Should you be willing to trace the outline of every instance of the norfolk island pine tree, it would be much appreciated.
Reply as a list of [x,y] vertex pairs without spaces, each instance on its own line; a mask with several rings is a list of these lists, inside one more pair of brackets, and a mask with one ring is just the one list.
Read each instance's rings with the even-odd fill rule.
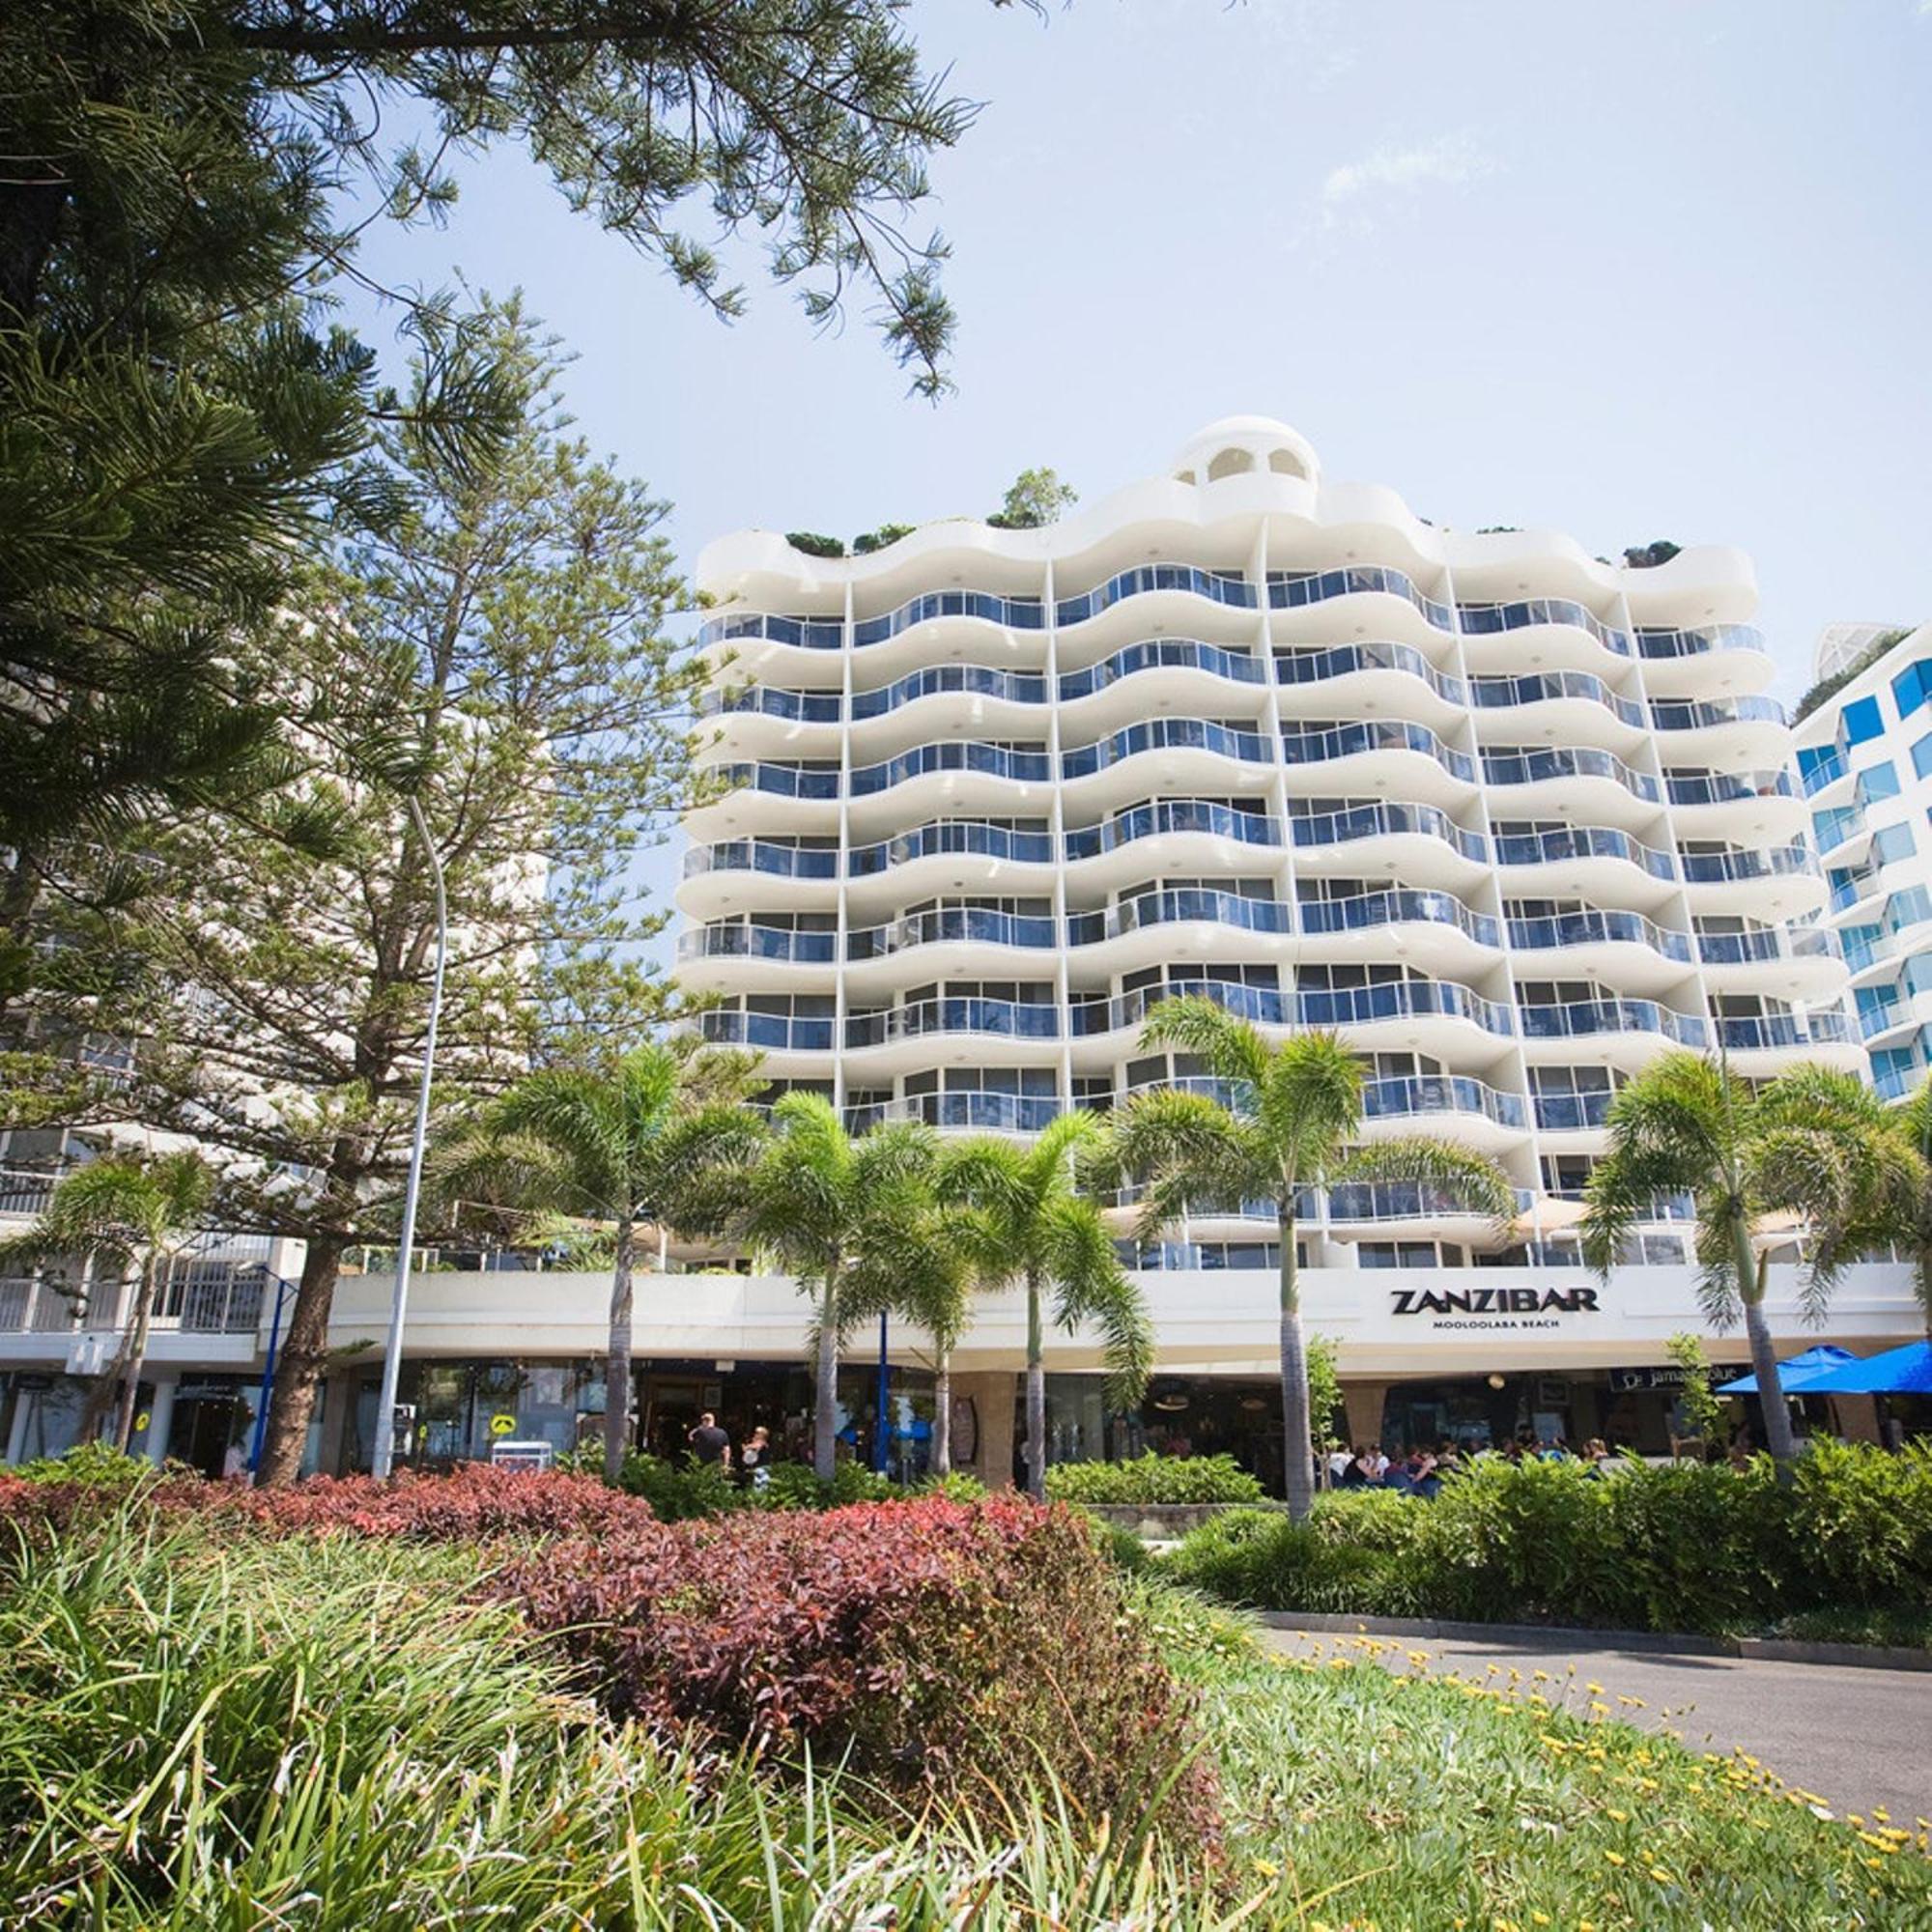
[[1295,1246],[1301,1192],[1351,1181],[1409,1182],[1452,1190],[1502,1228],[1514,1218],[1514,1192],[1506,1176],[1490,1158],[1446,1141],[1417,1135],[1356,1145],[1363,1122],[1363,1067],[1354,1053],[1332,1032],[1308,1030],[1272,1044],[1256,1026],[1202,995],[1164,1000],[1150,1012],[1141,1037],[1142,1050],[1172,1049],[1192,1055],[1231,1090],[1231,1105],[1203,1094],[1162,1089],[1136,1095],[1117,1116],[1113,1159],[1119,1174],[1147,1181],[1138,1231],[1148,1239],[1182,1217],[1191,1203],[1266,1201],[1274,1206],[1279,1245],[1278,1293],[1286,1499],[1294,1518],[1306,1516],[1314,1498],[1307,1342],[1303,1326]]

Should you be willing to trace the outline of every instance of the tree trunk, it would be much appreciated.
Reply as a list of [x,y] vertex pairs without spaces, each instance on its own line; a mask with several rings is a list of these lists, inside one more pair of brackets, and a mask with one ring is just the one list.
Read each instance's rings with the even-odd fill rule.
[[1037,1501],[1045,1500],[1044,1478],[1046,1463],[1046,1432],[1042,1322],[1038,1277],[1030,1272],[1027,1278],[1028,1337],[1025,1397],[1026,1408],[1026,1459],[1028,1494]]
[[629,1215],[617,1221],[608,1346],[605,1403],[605,1478],[613,1486],[620,1478],[625,1456],[631,1445],[633,1404],[633,1261],[634,1228]]
[[929,1474],[943,1479],[952,1472],[951,1446],[951,1378],[950,1351],[942,1347],[936,1353],[934,1384],[934,1407]]
[[1315,1499],[1307,1350],[1301,1318],[1295,1252],[1295,1220],[1291,1212],[1278,1215],[1279,1263],[1280,1371],[1284,1438],[1284,1491],[1291,1517],[1297,1520],[1308,1517]]
[[1932,1341],[1932,1246],[1924,1246],[1918,1252],[1916,1284],[1924,1319],[1927,1338]]
[[279,1353],[257,1482],[262,1488],[289,1485],[298,1478],[317,1390],[327,1350],[327,1329],[346,1236],[336,1232],[309,1238],[286,1336]]
[[821,1306],[817,1346],[813,1429],[813,1469],[821,1482],[832,1483],[836,1473],[837,1407],[838,1358],[838,1337],[837,1316],[837,1272],[828,1274]]
[[1747,1223],[1741,1214],[1732,1217],[1732,1231],[1747,1333],[1766,1435],[1766,1446],[1776,1461],[1786,1463],[1796,1456],[1796,1442],[1778,1374],[1771,1332],[1763,1306],[1768,1276],[1767,1265],[1753,1254]]
[[115,1433],[115,1448],[125,1455],[129,1449],[138,1396],[138,1389],[148,1344],[156,1276],[156,1258],[151,1251],[143,1260],[136,1286],[134,1306],[131,1312],[120,1401]]

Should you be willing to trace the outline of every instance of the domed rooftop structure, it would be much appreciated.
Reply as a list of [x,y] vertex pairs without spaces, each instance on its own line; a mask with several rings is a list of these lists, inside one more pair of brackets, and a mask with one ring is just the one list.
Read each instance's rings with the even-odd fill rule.
[[1231,415],[1204,427],[1187,440],[1169,467],[1178,477],[1199,483],[1220,480],[1225,476],[1259,470],[1292,476],[1314,484],[1319,478],[1319,460],[1311,443],[1291,426],[1262,415]]

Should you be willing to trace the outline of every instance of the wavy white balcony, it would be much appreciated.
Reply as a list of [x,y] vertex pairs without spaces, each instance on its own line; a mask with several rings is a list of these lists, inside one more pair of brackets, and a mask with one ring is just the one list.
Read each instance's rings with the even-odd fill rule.
[[1561,748],[1511,747],[1483,752],[1484,780],[1490,786],[1524,795],[1508,799],[1508,810],[1541,814],[1545,798],[1557,805],[1574,805],[1583,796],[1617,805],[1616,792],[1640,805],[1655,806],[1661,802],[1662,788],[1655,776],[1634,769],[1611,752],[1590,747]]

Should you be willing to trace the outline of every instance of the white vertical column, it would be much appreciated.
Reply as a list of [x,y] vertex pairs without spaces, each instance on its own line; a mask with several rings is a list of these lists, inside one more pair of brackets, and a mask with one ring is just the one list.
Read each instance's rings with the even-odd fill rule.
[[[1260,646],[1264,675],[1264,725],[1273,772],[1269,810],[1277,821],[1283,844],[1276,871],[1276,895],[1292,905],[1298,899],[1282,738],[1282,724],[1274,668],[1271,618],[1267,578],[1269,523],[1264,512],[1260,521],[1249,563],[1257,589]],[[1293,916],[1293,930],[1282,961],[1287,971],[1282,1009],[1293,1027],[1300,941],[1298,907]]]
[[1053,866],[1052,914],[1056,945],[1055,958],[1057,1021],[1060,1038],[1058,1084],[1059,1111],[1070,1111],[1072,1104],[1071,1009],[1065,869],[1066,866],[1060,718],[1059,668],[1057,645],[1057,576],[1050,553],[1043,563],[1042,618],[1045,639],[1044,696],[1046,702],[1047,748],[1049,778],[1049,836]]
[[153,1392],[143,1452],[148,1462],[158,1467],[167,1456],[171,1435],[172,1413],[180,1378],[178,1372],[164,1371],[152,1374]]
[[849,924],[847,891],[851,844],[850,814],[855,634],[854,594],[849,566],[845,574],[841,650],[841,700],[836,919],[833,1104],[842,1120],[846,1101],[845,1058],[847,951]]

